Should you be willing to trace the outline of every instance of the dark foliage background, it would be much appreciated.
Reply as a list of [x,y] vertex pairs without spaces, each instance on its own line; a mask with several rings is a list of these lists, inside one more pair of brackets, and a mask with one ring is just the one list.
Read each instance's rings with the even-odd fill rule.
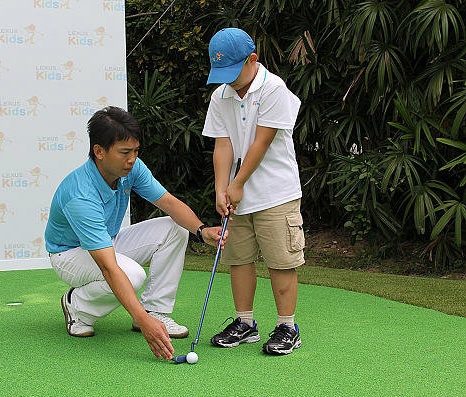
[[[210,93],[216,87],[205,86],[209,67],[207,49],[210,38],[221,27],[239,27],[247,31],[255,41],[260,60],[268,69],[282,77],[290,89],[300,97],[302,104],[295,133],[295,142],[303,189],[302,209],[307,228],[344,226],[350,229],[354,241],[364,238],[378,247],[381,255],[394,255],[414,241],[427,266],[443,269],[464,269],[464,223],[466,219],[466,145],[465,141],[466,79],[465,0],[394,1],[298,0],[176,0],[156,27],[128,58],[129,108],[143,124],[144,136],[142,158],[164,185],[174,194],[185,201],[207,222],[219,222],[215,213],[212,156],[213,142],[202,138],[201,133]],[[171,1],[127,0],[127,48],[131,49],[170,5]],[[153,209],[135,198],[132,210],[136,221],[151,215]]]

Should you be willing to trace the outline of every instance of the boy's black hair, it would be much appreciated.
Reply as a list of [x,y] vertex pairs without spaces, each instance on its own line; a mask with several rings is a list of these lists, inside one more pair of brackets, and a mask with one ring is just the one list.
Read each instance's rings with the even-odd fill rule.
[[140,139],[140,127],[134,116],[130,113],[120,108],[112,106],[109,106],[96,112],[88,122],[87,129],[89,134],[90,144],[89,157],[95,162],[94,145],[97,144],[104,148],[107,151],[114,145],[116,141],[126,141],[131,138],[133,138],[139,141]]

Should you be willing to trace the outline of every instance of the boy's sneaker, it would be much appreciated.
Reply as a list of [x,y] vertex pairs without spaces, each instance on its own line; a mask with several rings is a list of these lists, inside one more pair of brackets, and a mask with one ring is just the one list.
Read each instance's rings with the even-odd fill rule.
[[295,329],[290,328],[290,327],[283,323],[278,326],[269,334],[270,338],[267,342],[263,344],[263,352],[269,354],[290,354],[295,348],[299,348],[302,343],[300,337],[298,324],[295,324]]
[[61,299],[61,303],[63,311],[65,318],[66,328],[69,335],[77,337],[91,337],[95,335],[94,329],[92,326],[85,323],[77,317],[71,305],[71,294],[74,288],[71,288],[68,292],[63,295]]
[[[260,337],[256,321],[255,320],[252,327],[245,323],[240,320],[242,319],[238,317],[231,323],[222,331],[211,338],[211,343],[216,346],[225,347],[235,347],[242,343],[251,343],[259,341]],[[232,320],[234,319],[230,317]]]
[[[180,338],[184,338],[188,336],[189,330],[185,326],[178,324],[170,317],[163,313],[147,311],[149,315],[158,320],[162,322],[165,326],[170,337],[175,339]],[[133,320],[132,327],[133,331],[140,332],[141,330],[137,322]]]

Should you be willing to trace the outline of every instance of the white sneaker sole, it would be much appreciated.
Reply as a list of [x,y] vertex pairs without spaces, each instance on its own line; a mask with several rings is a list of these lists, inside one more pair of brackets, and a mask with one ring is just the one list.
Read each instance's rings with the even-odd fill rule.
[[252,343],[260,341],[260,336],[259,334],[257,335],[250,336],[237,342],[236,342],[229,344],[214,344],[217,346],[230,348],[231,347],[235,347],[243,343]]
[[67,293],[66,293],[62,296],[61,300],[61,304],[62,308],[65,318],[65,323],[68,334],[75,337],[91,337],[95,335],[96,334],[92,331],[85,332],[83,333],[72,333],[69,326],[70,322],[70,318],[71,318],[68,311],[66,307],[66,301],[65,303]]
[[267,353],[271,354],[284,355],[292,353],[294,349],[301,347],[302,343],[301,339],[299,339],[294,345],[291,349],[287,350],[282,350],[278,351],[272,350],[268,350]]

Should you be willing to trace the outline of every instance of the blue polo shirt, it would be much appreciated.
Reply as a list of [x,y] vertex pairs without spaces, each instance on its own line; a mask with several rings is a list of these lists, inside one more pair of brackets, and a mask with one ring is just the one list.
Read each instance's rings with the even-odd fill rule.
[[131,190],[150,202],[155,202],[167,191],[154,177],[145,164],[138,158],[127,176],[119,179],[116,191],[111,189],[102,176],[93,160],[89,159],[86,163],[72,172],[61,182],[54,195],[45,232],[46,250],[51,253],[62,252],[80,246],[86,250],[95,250],[112,246],[112,240],[120,230],[121,224],[128,205]]

